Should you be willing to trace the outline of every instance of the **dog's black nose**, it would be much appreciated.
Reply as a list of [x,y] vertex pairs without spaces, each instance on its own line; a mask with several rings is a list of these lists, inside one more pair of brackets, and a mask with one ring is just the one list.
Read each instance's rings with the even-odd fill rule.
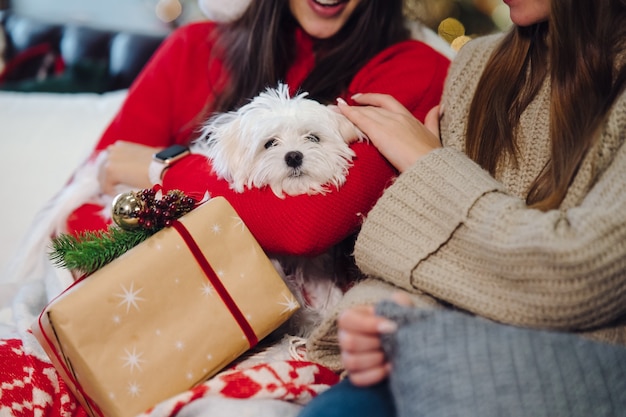
[[303,158],[303,154],[301,152],[297,151],[289,151],[285,156],[285,161],[288,166],[292,168],[296,168],[302,165]]

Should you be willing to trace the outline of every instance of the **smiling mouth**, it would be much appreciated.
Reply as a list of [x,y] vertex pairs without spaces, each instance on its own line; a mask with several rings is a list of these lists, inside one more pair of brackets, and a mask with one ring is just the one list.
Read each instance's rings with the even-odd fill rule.
[[349,0],[314,0],[314,2],[321,6],[327,7],[331,7],[339,5],[339,4],[347,2]]

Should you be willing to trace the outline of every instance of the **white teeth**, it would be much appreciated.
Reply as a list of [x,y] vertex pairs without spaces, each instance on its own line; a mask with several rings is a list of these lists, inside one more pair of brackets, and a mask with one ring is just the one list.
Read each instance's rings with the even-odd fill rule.
[[339,0],[315,0],[315,2],[321,5],[326,6],[334,6],[339,4],[343,1]]

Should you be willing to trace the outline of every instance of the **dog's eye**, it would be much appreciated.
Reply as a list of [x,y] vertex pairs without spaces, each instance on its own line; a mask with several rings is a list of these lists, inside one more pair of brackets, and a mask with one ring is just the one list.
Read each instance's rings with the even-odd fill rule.
[[312,142],[319,143],[320,141],[320,137],[314,134],[308,134],[307,136],[306,134],[306,139]]
[[267,141],[264,146],[265,149],[268,149],[276,145],[277,144],[277,140],[274,138],[272,138]]

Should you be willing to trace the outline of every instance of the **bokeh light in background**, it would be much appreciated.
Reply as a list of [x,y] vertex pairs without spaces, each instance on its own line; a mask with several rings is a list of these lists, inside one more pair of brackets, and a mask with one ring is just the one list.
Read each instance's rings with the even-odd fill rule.
[[436,32],[457,51],[463,44],[474,37],[505,30],[511,25],[508,7],[500,0],[406,0],[405,5],[405,11],[408,16],[421,20]]
[[155,9],[156,16],[165,23],[173,22],[177,19],[182,15],[183,6],[179,0],[158,0]]
[[509,27],[511,23],[509,18],[508,7],[504,4],[502,0],[405,0],[405,10],[409,16],[418,18],[424,22],[435,31],[440,23],[447,18],[454,18],[460,22],[465,26],[468,36],[474,36],[487,34],[495,31],[504,30]]

